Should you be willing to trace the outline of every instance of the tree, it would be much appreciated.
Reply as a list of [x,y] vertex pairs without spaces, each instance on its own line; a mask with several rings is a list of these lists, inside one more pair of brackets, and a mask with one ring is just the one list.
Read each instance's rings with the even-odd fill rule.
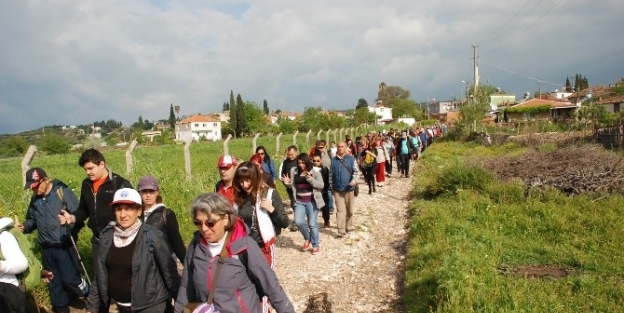
[[175,117],[173,104],[171,104],[170,109],[169,117],[168,121],[170,129],[174,130],[175,129],[176,117]]
[[267,99],[263,100],[263,111],[265,115],[268,115],[269,113],[269,109],[267,100],[265,100]]
[[250,134],[259,133],[265,133],[269,131],[268,126],[270,125],[267,121],[267,117],[262,109],[254,102],[245,102],[244,106],[245,108],[245,117],[247,121],[248,130]]
[[241,137],[245,135],[248,131],[248,123],[245,112],[245,105],[240,94],[237,94],[236,103],[236,132],[239,137]]
[[394,101],[392,113],[393,118],[406,117],[412,117],[419,120],[424,118],[424,114],[421,110],[417,108],[417,104],[415,101],[406,99],[398,99]]
[[375,113],[369,111],[368,108],[360,108],[355,110],[353,117],[353,121],[354,125],[368,125],[373,124],[374,126],[375,122],[376,118],[377,118]]
[[7,157],[11,157],[15,156],[22,155],[28,150],[29,144],[26,139],[18,135],[14,135],[2,141],[0,145],[0,156]]
[[585,89],[589,87],[588,79],[580,74],[576,74],[575,77],[574,87],[574,91],[577,92]]
[[230,112],[229,120],[229,124],[230,128],[232,131],[234,138],[237,138],[237,131],[236,133],[237,127],[237,112],[235,99],[233,93],[232,89],[230,95],[229,110],[230,108],[229,114]]
[[49,154],[63,154],[69,152],[70,146],[66,139],[61,136],[57,134],[50,134],[43,137],[39,144],[41,150]]
[[229,111],[229,104],[228,102],[224,102],[223,105],[222,111],[224,112]]
[[378,94],[379,98],[384,106],[393,108],[396,102],[402,99],[407,100],[411,98],[411,94],[410,91],[398,86],[386,86],[384,82],[382,87],[380,84],[380,89]]
[[572,90],[572,89],[569,77],[566,77],[565,86],[565,91],[567,92],[571,92]]
[[368,107],[368,103],[367,102],[364,98],[360,98],[357,103],[356,107],[354,108],[359,109],[364,107]]

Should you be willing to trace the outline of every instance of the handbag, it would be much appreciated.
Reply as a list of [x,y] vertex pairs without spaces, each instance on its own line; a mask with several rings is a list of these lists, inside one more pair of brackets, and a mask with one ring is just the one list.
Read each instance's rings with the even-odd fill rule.
[[232,235],[231,230],[226,236],[225,241],[221,250],[220,257],[217,263],[217,265],[211,286],[208,299],[205,303],[197,304],[199,303],[188,303],[185,308],[194,313],[219,313],[214,307],[213,303],[214,293],[222,267],[224,261],[227,257],[227,249],[226,247]]
[[[357,197],[359,194],[359,187],[357,183],[357,181],[353,191],[354,192],[354,196]],[[350,174],[353,175],[353,171],[350,171],[350,169],[344,164],[342,159],[339,159],[339,161],[343,167],[352,173]]]

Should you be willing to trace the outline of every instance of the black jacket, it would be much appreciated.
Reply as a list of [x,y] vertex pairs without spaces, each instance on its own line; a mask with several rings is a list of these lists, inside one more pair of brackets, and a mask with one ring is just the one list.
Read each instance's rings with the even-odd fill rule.
[[78,200],[72,191],[60,180],[55,179],[51,181],[52,188],[48,195],[42,196],[32,195],[24,224],[24,233],[29,233],[38,228],[38,241],[44,247],[64,247],[71,246],[71,242],[69,239],[69,231],[68,227],[62,227],[59,223],[58,216],[63,208],[71,214],[76,212],[78,205]]
[[106,181],[100,186],[96,196],[93,192],[93,182],[87,178],[82,183],[79,206],[75,214],[76,220],[75,228],[79,230],[84,226],[84,222],[88,217],[88,222],[87,226],[91,229],[94,237],[99,238],[100,232],[111,222],[116,220],[115,216],[110,204],[113,200],[114,194],[118,189],[125,188],[132,188],[132,184],[122,177],[108,169],[109,175]]
[[[132,259],[132,279],[131,284],[132,290],[131,301],[133,310],[140,310],[176,297],[180,286],[180,277],[170,251],[161,232],[144,223],[134,239],[136,244]],[[96,277],[97,288],[94,289],[102,302],[109,306],[111,301],[108,293],[108,273],[106,265],[106,258],[113,242],[114,228],[110,224],[101,233],[99,247],[99,256]]]
[[170,249],[182,263],[184,262],[186,249],[179,231],[179,225],[175,213],[161,204],[151,211],[145,220],[145,223],[149,224],[155,229],[161,231]]
[[[252,227],[252,215],[254,211],[255,203],[252,203],[252,197],[246,194],[242,196],[243,200],[242,205],[238,206],[238,213],[246,225],[250,228],[249,235],[252,238],[257,242],[260,247],[264,247],[264,242],[258,230]],[[277,235],[281,234],[281,229],[288,227],[289,223],[288,215],[286,213],[281,199],[277,190],[273,190],[271,198],[272,205],[276,209],[269,215]]]

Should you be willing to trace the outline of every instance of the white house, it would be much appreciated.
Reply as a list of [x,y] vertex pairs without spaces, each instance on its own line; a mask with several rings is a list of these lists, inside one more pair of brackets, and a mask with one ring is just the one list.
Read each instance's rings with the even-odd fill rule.
[[212,140],[214,141],[222,139],[221,126],[221,122],[219,118],[211,116],[197,114],[186,118],[183,120],[176,123],[175,132],[177,141],[187,142],[188,141],[199,140],[203,137],[208,140]]
[[374,106],[369,106],[368,108],[369,112],[374,113],[376,114],[377,118],[377,124],[379,125],[383,125],[387,123],[389,123],[393,121],[392,112],[392,108],[388,108],[383,106],[384,105],[379,103]]
[[145,131],[141,133],[141,135],[149,139],[150,142],[152,142],[155,136],[159,136],[163,133],[160,131]]

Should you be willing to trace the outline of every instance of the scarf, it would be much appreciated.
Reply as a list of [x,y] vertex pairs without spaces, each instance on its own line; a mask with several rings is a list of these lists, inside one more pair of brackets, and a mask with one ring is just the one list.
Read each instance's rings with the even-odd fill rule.
[[[141,219],[137,219],[137,221],[131,226],[126,229],[122,229],[117,223],[114,227],[114,236],[113,236],[115,247],[125,247],[133,241],[137,234],[142,224]],[[125,243],[121,241],[125,239]]]

